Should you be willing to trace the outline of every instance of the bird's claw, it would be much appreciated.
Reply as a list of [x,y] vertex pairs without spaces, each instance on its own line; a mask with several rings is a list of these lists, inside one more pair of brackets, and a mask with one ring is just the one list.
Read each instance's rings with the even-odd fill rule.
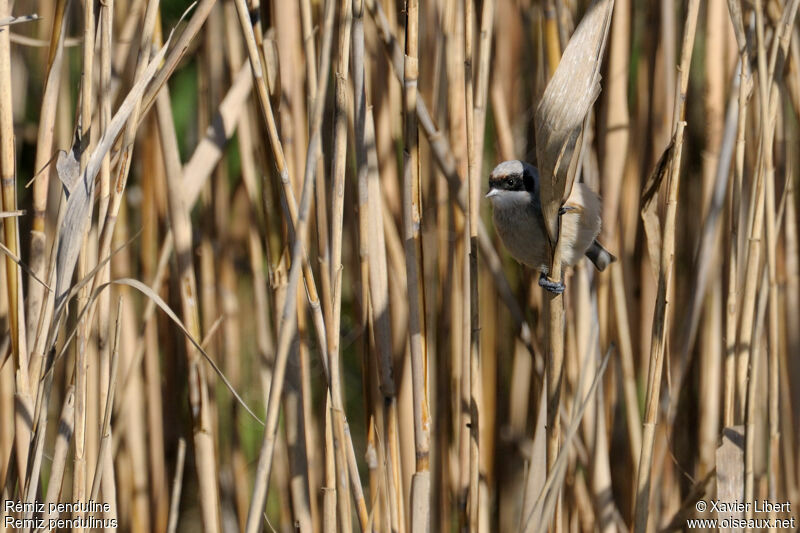
[[538,282],[539,286],[552,293],[557,294],[562,294],[565,289],[565,285],[562,281],[554,282],[549,279],[544,273],[540,273],[540,276]]

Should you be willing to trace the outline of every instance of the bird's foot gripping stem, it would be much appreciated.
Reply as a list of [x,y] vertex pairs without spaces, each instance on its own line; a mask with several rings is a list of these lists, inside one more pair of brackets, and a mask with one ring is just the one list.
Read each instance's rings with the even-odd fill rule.
[[538,282],[539,286],[555,294],[562,294],[565,289],[565,285],[562,281],[554,282],[549,279],[544,273],[540,273],[540,276]]

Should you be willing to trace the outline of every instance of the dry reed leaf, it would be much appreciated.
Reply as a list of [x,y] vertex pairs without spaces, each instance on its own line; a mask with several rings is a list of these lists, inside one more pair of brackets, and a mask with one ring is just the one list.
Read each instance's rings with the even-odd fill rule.
[[194,338],[189,332],[180,319],[175,313],[150,287],[138,280],[127,278],[123,278],[114,280],[106,284],[100,286],[93,297],[96,297],[102,289],[112,284],[125,285],[136,289],[149,298],[173,321],[192,344],[196,347],[237,401],[255,421],[264,427],[264,422],[258,417],[238,393],[225,375],[203,348],[199,341]]
[[0,27],[39,20],[40,17],[36,14],[32,14],[16,17],[6,17],[0,20]]
[[[70,192],[67,202],[66,211],[59,232],[56,272],[56,299],[55,304],[57,311],[63,305],[77,260],[82,241],[90,220],[94,194],[94,181],[105,155],[110,149],[157,70],[171,41],[171,36],[152,59],[141,79],[133,86],[109,124],[104,134],[93,151],[86,167],[76,184],[73,174],[74,164],[71,159],[79,156],[77,146],[73,145],[70,155],[63,158],[60,154],[57,169],[61,181]],[[58,312],[56,312],[54,322],[57,322]]]
[[49,291],[52,292],[52,288],[48,285],[35,274],[27,265],[2,243],[0,243],[0,252],[6,255],[14,261],[17,265],[21,267],[23,271],[29,275]]
[[544,92],[535,114],[535,132],[537,163],[540,174],[540,195],[545,222],[550,237],[555,242],[558,225],[558,211],[571,190],[574,175],[568,172],[579,136],[586,116],[600,92],[600,69],[613,9],[614,0],[597,0],[589,8],[571,38],[553,75]]
[[[73,337],[77,334],[77,329],[84,315],[103,290],[112,285],[124,285],[134,288],[153,301],[178,327],[181,331],[202,355],[238,402],[260,425],[264,427],[264,422],[259,418],[238,393],[222,371],[208,354],[203,347],[208,337],[201,342],[194,338],[177,315],[150,287],[138,280],[127,278],[121,278],[99,285],[90,296],[88,302],[81,310],[76,318],[76,323],[72,330],[67,334],[61,351],[53,361],[48,371],[54,366],[56,361],[63,356]],[[97,264],[93,270],[89,273],[67,293],[67,298],[74,295],[94,278],[94,274],[108,262],[116,253],[129,244],[134,239],[131,239]]]
[[82,151],[77,140],[73,145],[69,152],[59,150],[56,165],[57,174],[65,190],[65,194],[69,197],[80,180],[80,160]]
[[658,204],[658,193],[664,178],[667,174],[668,164],[672,157],[674,146],[674,141],[665,149],[645,183],[644,191],[642,195],[642,206],[640,212],[644,227],[651,266],[657,279],[660,268],[661,244],[661,226],[657,212]]

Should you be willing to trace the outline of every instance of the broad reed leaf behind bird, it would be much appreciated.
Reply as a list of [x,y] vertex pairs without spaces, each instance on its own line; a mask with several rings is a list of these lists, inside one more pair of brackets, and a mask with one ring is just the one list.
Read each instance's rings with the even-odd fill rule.
[[600,91],[600,69],[614,4],[614,0],[597,0],[589,8],[570,39],[553,76],[546,87],[535,114],[535,133],[537,164],[540,174],[540,193],[544,218],[550,239],[554,242],[557,235],[558,211],[571,192],[574,173],[570,175],[569,168],[585,118]]

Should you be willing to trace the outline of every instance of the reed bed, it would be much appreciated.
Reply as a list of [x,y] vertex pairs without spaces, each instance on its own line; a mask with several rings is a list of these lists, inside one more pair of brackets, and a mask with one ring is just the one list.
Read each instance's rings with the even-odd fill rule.
[[[798,183],[800,128],[799,0],[632,2],[628,0],[312,0],[261,2],[257,0],[0,0],[0,494],[0,531],[65,530],[307,532],[676,531],[699,519],[752,519],[745,530],[797,528],[800,517],[800,270]],[[537,274],[514,262],[495,235],[485,191],[490,169],[507,158],[526,160],[539,167],[553,283],[564,277],[563,296],[542,291]],[[600,273],[586,261],[567,267],[558,241],[559,208],[578,179],[602,195],[602,242],[618,259]],[[751,503],[745,509],[717,510],[722,502]],[[731,531],[721,522],[697,527]]]

